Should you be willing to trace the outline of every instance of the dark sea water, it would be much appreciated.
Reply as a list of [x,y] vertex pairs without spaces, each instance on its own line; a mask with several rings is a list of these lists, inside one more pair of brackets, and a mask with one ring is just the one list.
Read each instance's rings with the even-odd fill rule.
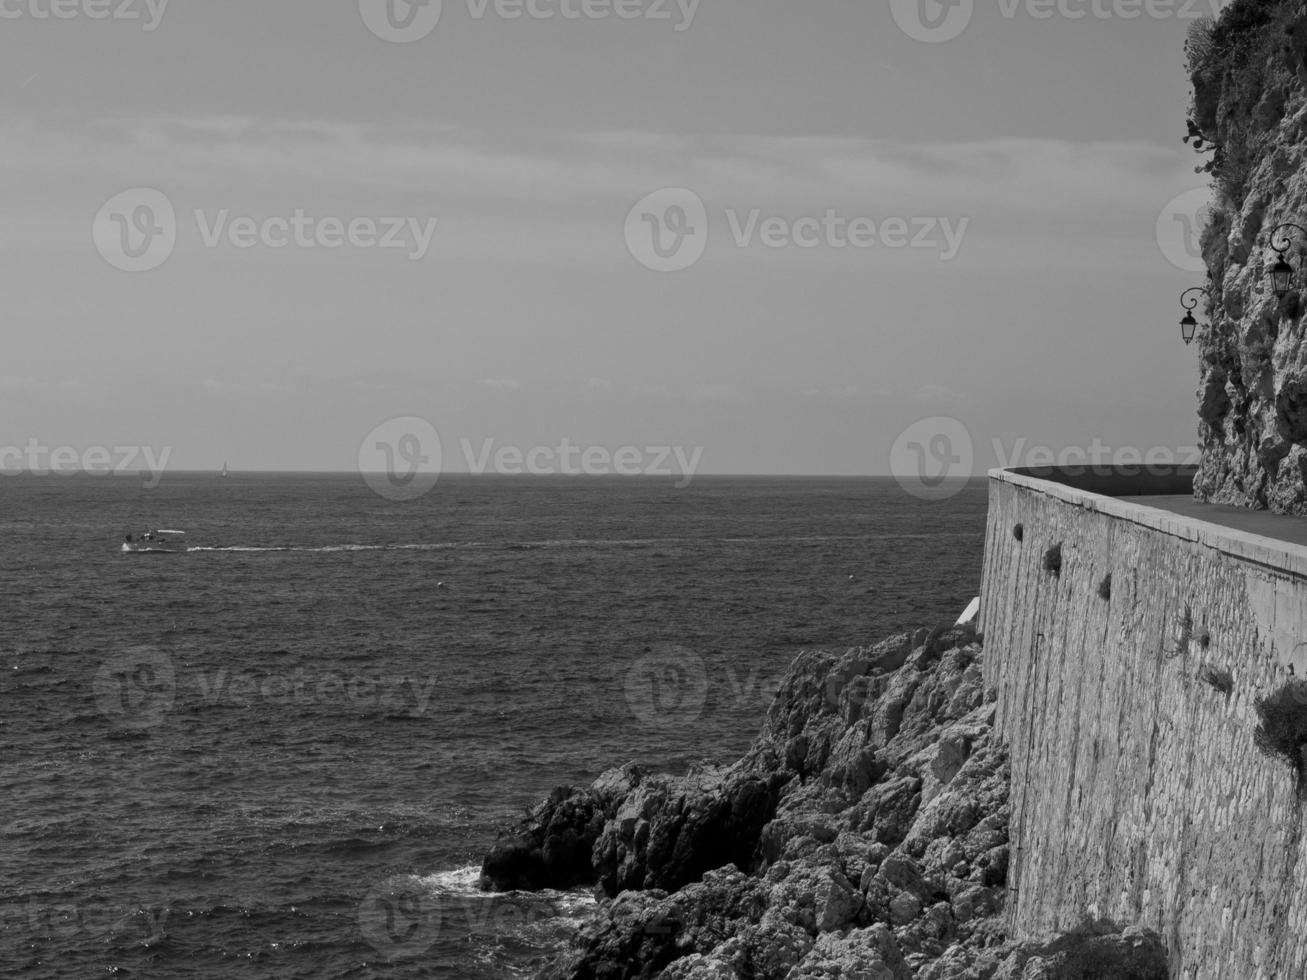
[[[496,831],[561,783],[583,783],[626,760],[676,772],[699,760],[734,761],[756,733],[771,692],[801,648],[868,644],[895,630],[952,621],[979,588],[986,496],[978,483],[946,502],[921,502],[887,479],[699,479],[687,490],[663,481],[446,478],[421,501],[391,504],[350,475],[167,475],[155,490],[127,478],[0,477],[0,978],[475,978],[522,976],[561,943],[591,900],[585,893],[487,896],[475,891],[478,863]],[[181,556],[122,556],[122,535],[153,527],[186,529],[196,550]]]

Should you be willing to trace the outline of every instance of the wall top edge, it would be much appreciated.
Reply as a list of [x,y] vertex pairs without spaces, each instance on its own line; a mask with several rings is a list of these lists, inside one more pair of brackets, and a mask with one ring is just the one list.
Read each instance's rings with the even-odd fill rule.
[[[1040,477],[1023,470],[998,468],[988,471],[990,481],[1004,483],[1098,513],[1206,546],[1235,558],[1262,565],[1295,576],[1307,578],[1307,546],[1206,521],[1142,503],[1149,495],[1177,493],[1174,480],[1192,479],[1192,468],[1164,475],[1151,487],[1142,486],[1138,475],[1133,472],[1116,474],[1100,471],[1093,480],[1094,490],[1083,489],[1049,477],[1062,474],[1042,469]],[[1110,495],[1118,490],[1123,496]]]

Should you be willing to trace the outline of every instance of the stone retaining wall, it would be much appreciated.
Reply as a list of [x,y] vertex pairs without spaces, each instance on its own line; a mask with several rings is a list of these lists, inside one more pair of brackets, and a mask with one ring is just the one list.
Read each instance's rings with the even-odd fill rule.
[[[1307,678],[1307,549],[1149,508],[1146,497],[1112,498],[1071,486],[1076,480],[1045,471],[1043,479],[1016,471],[994,471],[991,483],[981,617],[986,649],[986,685],[998,693],[998,727],[1012,748],[1012,924],[1023,939],[1071,929],[1086,916],[1143,923],[1165,936],[1176,978],[1279,978],[1307,976],[1307,861],[1301,873],[1303,811],[1291,767],[1255,749],[1256,702],[1296,675]],[[1136,478],[1117,482],[1122,495],[1149,492]],[[1155,492],[1176,492],[1173,479],[1156,481]],[[1093,489],[1110,491],[1113,481],[1098,477]]]

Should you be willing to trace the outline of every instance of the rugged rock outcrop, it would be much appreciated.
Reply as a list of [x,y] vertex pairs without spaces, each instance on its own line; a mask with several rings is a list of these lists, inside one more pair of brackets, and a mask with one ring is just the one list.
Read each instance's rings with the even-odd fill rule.
[[1194,94],[1189,128],[1214,178],[1215,195],[1201,243],[1208,270],[1212,325],[1201,345],[1200,438],[1203,453],[1195,489],[1198,499],[1307,515],[1307,354],[1301,320],[1307,309],[1307,236],[1295,232],[1289,258],[1298,271],[1292,290],[1281,300],[1272,289],[1269,274],[1277,258],[1271,247],[1273,230],[1284,221],[1307,226],[1307,8],[1297,0],[1233,0],[1216,23],[1201,21],[1192,29],[1188,49]]
[[1008,856],[1008,769],[1006,749],[991,732],[993,706],[983,694],[980,640],[969,628],[899,635],[873,648],[800,655],[783,682],[760,734],[744,758],[725,770],[702,769],[681,777],[648,774],[633,766],[608,772],[587,789],[560,789],[496,845],[483,864],[483,887],[498,890],[594,884],[603,900],[571,951],[545,970],[552,980],[714,980],[846,977],[867,980],[1060,980],[1111,977],[1165,980],[1167,969],[1161,943],[1151,934],[1093,926],[1043,946],[1007,943],[1003,924]]

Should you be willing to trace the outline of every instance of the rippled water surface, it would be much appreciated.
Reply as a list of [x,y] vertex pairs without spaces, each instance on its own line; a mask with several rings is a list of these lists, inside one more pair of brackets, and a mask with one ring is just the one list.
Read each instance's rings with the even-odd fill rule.
[[[559,784],[585,782],[625,760],[676,771],[704,758],[733,761],[755,734],[770,693],[799,649],[867,644],[894,630],[952,620],[980,587],[985,491],[975,484],[945,502],[923,503],[887,480],[699,479],[687,490],[659,481],[444,479],[428,497],[401,505],[377,497],[356,477],[319,475],[170,475],[154,490],[127,478],[0,478],[0,773],[0,976],[209,978],[496,977],[523,975],[561,942],[591,899],[585,894],[485,896],[475,891],[476,866],[496,830]],[[152,527],[187,529],[195,551],[181,556],[122,556],[122,535]]]

